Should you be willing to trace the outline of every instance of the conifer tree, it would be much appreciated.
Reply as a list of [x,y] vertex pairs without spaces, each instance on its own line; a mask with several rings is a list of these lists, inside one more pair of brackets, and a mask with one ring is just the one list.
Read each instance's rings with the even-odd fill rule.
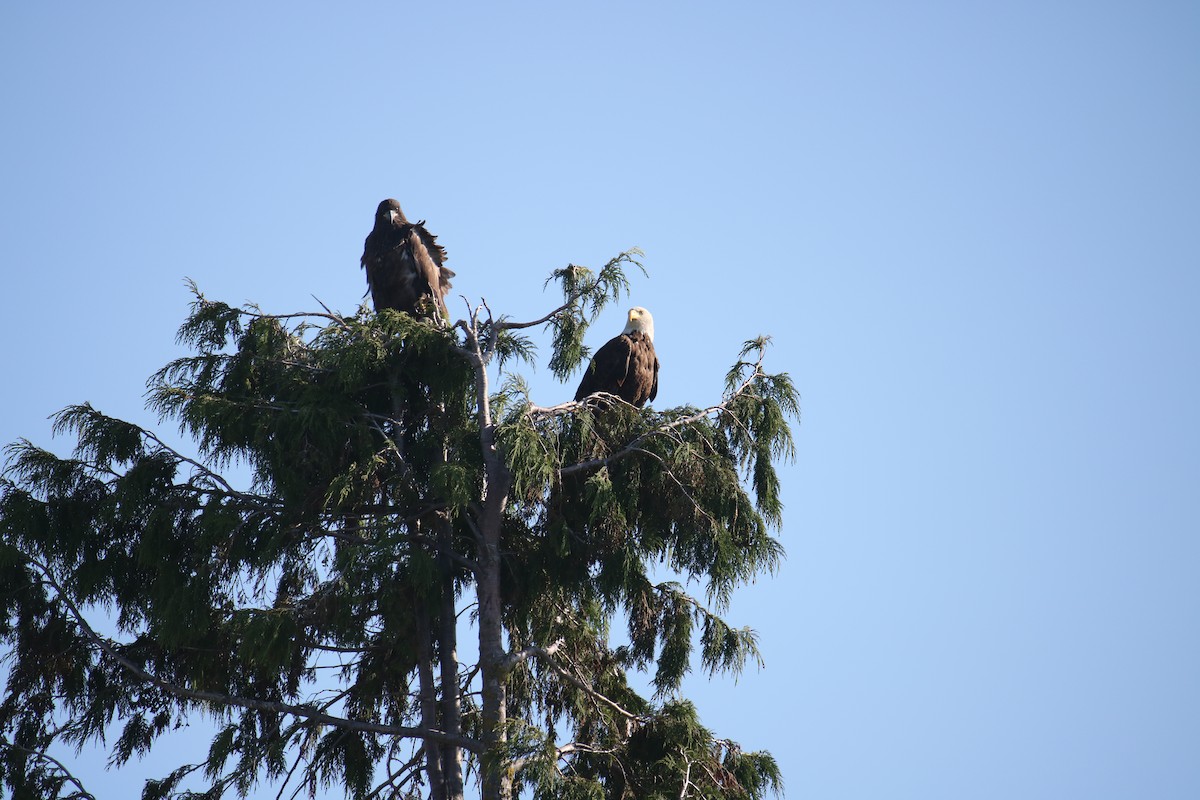
[[[0,636],[9,667],[0,712],[0,786],[16,798],[90,798],[55,748],[104,747],[118,768],[194,718],[216,721],[213,744],[144,786],[142,798],[302,796],[331,792],[353,798],[461,798],[477,784],[482,798],[761,798],[781,788],[780,770],[767,752],[748,752],[708,730],[678,690],[695,657],[708,673],[738,672],[760,660],[754,633],[722,619],[733,589],[776,567],[783,550],[771,534],[783,521],[775,464],[794,453],[788,422],[799,414],[791,379],[764,371],[765,338],[746,343],[728,375],[723,396],[708,406],[640,410],[605,395],[546,407],[535,405],[517,370],[537,355],[526,332],[544,326],[552,339],[550,370],[564,381],[586,361],[585,332],[600,311],[628,291],[626,268],[641,265],[631,250],[595,272],[575,265],[553,272],[563,303],[540,319],[522,323],[494,315],[484,302],[455,323],[394,312],[275,314],[209,300],[199,293],[178,337],[192,353],[167,365],[150,380],[150,405],[194,443],[190,454],[153,431],[78,404],[56,414],[55,431],[77,437],[72,456],[62,458],[25,440],[10,445],[0,495]],[[630,685],[631,670],[650,675],[650,697]]]

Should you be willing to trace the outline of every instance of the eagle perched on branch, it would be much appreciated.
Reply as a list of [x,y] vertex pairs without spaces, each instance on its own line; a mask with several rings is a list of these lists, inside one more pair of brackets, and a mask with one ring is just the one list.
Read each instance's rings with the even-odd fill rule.
[[424,226],[424,220],[411,224],[405,217],[398,202],[387,198],[377,207],[373,229],[366,238],[361,259],[376,312],[389,308],[415,315],[419,312],[423,299],[428,298],[442,317],[448,316],[444,298],[451,286],[450,279],[456,274],[442,265],[447,257],[446,252]]
[[576,402],[596,392],[605,392],[619,396],[622,400],[640,408],[657,395],[659,363],[653,346],[654,330],[653,317],[644,307],[634,307],[628,313],[627,322],[621,334],[611,339],[596,352],[584,374],[575,396]]

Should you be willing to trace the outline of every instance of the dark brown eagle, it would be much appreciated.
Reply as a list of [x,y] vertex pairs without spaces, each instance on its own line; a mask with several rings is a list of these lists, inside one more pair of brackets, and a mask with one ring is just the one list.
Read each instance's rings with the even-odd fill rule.
[[366,238],[361,259],[376,312],[389,308],[416,315],[424,297],[433,304],[442,317],[448,316],[445,300],[454,272],[442,266],[447,257],[445,251],[424,227],[424,220],[411,224],[405,217],[398,202],[392,198],[381,202],[377,209],[373,228]]
[[653,344],[654,326],[652,315],[644,308],[634,307],[628,313],[627,323],[621,334],[611,339],[596,352],[583,376],[575,396],[577,401],[597,392],[605,392],[619,396],[623,400],[639,408],[657,397],[659,364]]

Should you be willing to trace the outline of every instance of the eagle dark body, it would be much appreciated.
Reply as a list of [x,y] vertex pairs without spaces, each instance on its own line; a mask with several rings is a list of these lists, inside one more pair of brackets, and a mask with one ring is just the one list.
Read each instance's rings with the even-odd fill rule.
[[575,396],[577,401],[597,392],[605,392],[616,395],[626,402],[640,408],[655,398],[657,393],[659,364],[651,337],[641,330],[628,333],[623,333],[611,339],[597,351],[584,374]]
[[441,316],[447,316],[445,300],[454,272],[442,266],[447,257],[446,252],[436,241],[436,237],[425,230],[424,221],[412,223],[407,221],[397,200],[389,199],[381,202],[376,211],[374,227],[365,240],[361,264],[364,269],[376,312],[389,308],[416,315],[423,298],[429,298]]

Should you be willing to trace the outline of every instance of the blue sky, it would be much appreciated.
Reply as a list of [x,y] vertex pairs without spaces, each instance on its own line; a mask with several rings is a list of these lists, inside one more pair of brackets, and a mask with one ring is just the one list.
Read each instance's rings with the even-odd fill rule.
[[[51,446],[47,414],[80,400],[145,425],[144,379],[180,351],[173,337],[187,310],[186,276],[212,297],[282,311],[357,307],[365,287],[357,262],[377,202],[393,195],[446,244],[459,293],[517,317],[536,318],[552,305],[542,280],[567,262],[598,266],[622,249],[641,246],[651,278],[636,280],[631,301],[654,312],[663,368],[658,406],[711,402],[742,341],[764,332],[774,337],[769,366],[791,373],[804,398],[798,461],[784,470],[786,566],[738,595],[729,617],[759,630],[767,667],[734,680],[697,677],[686,686],[711,728],[781,760],[789,798],[1191,798],[1200,795],[1199,391],[1200,331],[1200,6],[1183,2],[482,4],[297,4],[7,4],[0,11],[0,310],[9,336],[0,351],[0,443],[23,437]],[[77,767],[102,797],[134,797],[143,772],[165,773],[174,753],[159,752],[139,770],[103,773],[88,752]],[[543,368],[530,375],[537,400],[551,404],[571,394]],[[593,332],[596,345],[621,328],[624,309],[611,309]]]

